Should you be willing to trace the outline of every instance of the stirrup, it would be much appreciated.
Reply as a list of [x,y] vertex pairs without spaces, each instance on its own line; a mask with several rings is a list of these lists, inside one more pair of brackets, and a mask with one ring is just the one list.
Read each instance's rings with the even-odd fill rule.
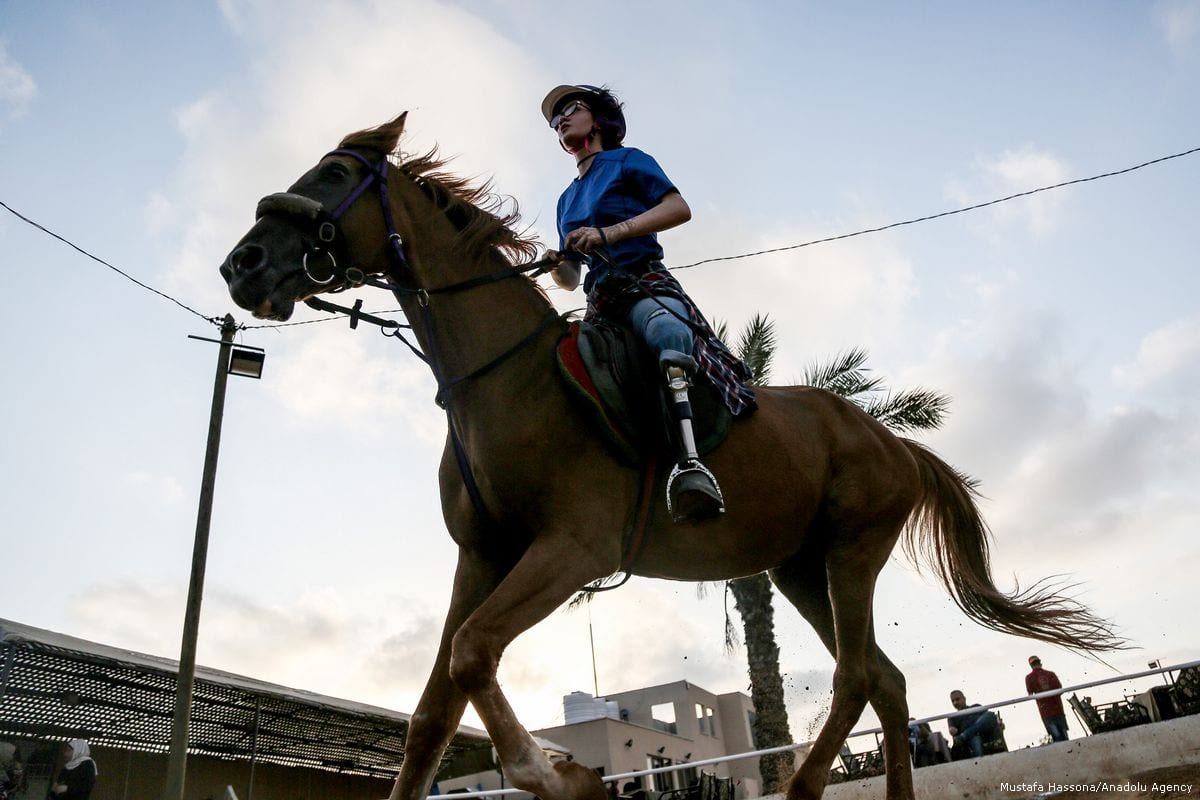
[[696,522],[717,517],[725,512],[725,507],[722,493],[713,473],[696,459],[690,459],[683,463],[675,465],[667,481],[667,506],[674,522]]

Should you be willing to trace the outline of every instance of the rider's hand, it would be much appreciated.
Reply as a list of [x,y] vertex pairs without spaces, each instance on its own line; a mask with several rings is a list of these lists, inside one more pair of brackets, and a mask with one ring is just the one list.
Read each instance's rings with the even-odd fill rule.
[[598,227],[583,227],[570,232],[565,238],[565,244],[568,249],[584,253],[589,253],[596,247],[607,244],[605,236]]
[[581,266],[574,253],[566,253],[550,250],[546,254],[546,258],[554,265],[549,271],[552,278],[559,287],[568,291],[573,291],[580,284]]

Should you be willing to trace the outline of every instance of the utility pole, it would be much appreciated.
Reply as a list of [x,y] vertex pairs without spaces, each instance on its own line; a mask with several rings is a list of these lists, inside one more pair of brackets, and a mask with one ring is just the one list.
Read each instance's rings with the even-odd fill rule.
[[234,335],[237,327],[232,316],[227,314],[223,320],[211,409],[206,454],[203,472],[179,665],[176,698],[169,754],[166,785],[162,800],[182,800],[184,793],[188,739],[195,670],[196,651],[219,449],[227,382]]

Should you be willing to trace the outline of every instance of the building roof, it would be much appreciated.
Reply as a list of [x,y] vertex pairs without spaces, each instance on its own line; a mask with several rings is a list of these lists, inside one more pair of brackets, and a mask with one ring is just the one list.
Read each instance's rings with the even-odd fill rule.
[[[92,744],[150,752],[168,752],[178,673],[178,661],[116,648],[0,619],[0,735],[88,739]],[[364,704],[319,695],[213,669],[196,666],[188,752],[232,760],[246,760],[381,777],[395,776],[402,758],[411,715]],[[491,746],[485,731],[461,726],[444,755],[446,762],[465,752]]]

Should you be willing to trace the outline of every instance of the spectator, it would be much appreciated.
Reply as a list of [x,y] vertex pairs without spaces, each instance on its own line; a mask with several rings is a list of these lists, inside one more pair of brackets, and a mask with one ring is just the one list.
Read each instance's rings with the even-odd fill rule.
[[917,723],[914,718],[910,718],[909,727],[909,745],[914,767],[918,768],[932,765],[937,763],[937,755],[934,745],[933,734],[929,724],[925,722]]
[[[1054,742],[1068,741],[1068,726],[1061,695],[1056,695],[1037,699],[1036,703],[1046,731]],[[1062,685],[1056,674],[1043,668],[1040,658],[1035,655],[1029,657],[1028,662],[1032,669],[1025,679],[1025,686],[1029,694],[1036,694],[1055,689],[1061,689]]]
[[648,796],[644,788],[640,777],[636,777],[625,783],[620,797],[630,800],[645,800]]
[[994,739],[1000,732],[999,721],[996,715],[992,711],[984,709],[977,704],[967,705],[965,695],[959,690],[954,690],[950,696],[951,704],[961,712],[948,718],[948,729],[954,744],[952,752],[954,758],[970,757],[979,758],[984,754],[984,742]]
[[0,742],[0,800],[7,800],[18,793],[23,788],[24,778],[23,766],[16,745],[8,742]]
[[63,754],[65,761],[50,789],[49,796],[50,800],[89,800],[98,772],[95,763],[90,756],[90,747],[84,739],[73,739],[63,745]]

